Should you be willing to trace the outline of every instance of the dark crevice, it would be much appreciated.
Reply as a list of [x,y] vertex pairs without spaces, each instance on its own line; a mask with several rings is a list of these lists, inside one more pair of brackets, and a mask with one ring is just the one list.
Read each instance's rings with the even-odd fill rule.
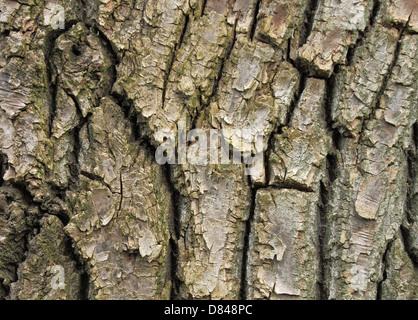
[[[22,250],[21,252],[15,252],[15,261],[9,261],[6,266],[9,270],[13,270],[13,276],[10,284],[4,285],[4,279],[0,279],[1,283],[0,290],[3,291],[6,300],[10,299],[10,294],[11,284],[19,280],[18,270],[21,264],[25,262],[27,258],[29,250],[29,243],[33,236],[37,234],[37,230],[40,230],[40,221],[44,213],[40,210],[38,202],[35,202],[33,197],[29,191],[28,191],[24,182],[15,182],[11,183],[7,182],[6,186],[18,190],[17,194],[14,193],[5,188],[6,201],[9,205],[9,201],[21,202],[24,208],[25,222],[25,229],[20,233],[16,235],[15,241],[20,242]],[[39,211],[35,209],[37,207]]]
[[406,29],[409,23],[409,19],[404,28],[400,32],[400,34],[396,46],[391,64],[390,64],[386,73],[383,78],[382,83],[378,92],[374,103],[368,116],[363,120],[359,140],[360,142],[365,131],[367,125],[369,121],[375,118],[375,114],[378,108],[379,109],[381,104],[381,100],[384,94],[393,73],[393,71],[398,61],[402,44],[403,37]]
[[336,128],[336,124],[333,119],[332,112],[333,114],[332,108],[332,104],[335,100],[336,86],[336,77],[339,71],[339,67],[337,67],[334,74],[326,80],[326,89],[324,103],[325,120],[327,127],[328,132],[331,134],[332,140],[332,148],[331,153],[332,155],[330,159],[334,165],[337,160],[335,156],[336,151],[340,150],[342,147],[341,145],[343,137],[340,131]]
[[4,180],[3,177],[5,173],[6,169],[6,164],[7,162],[4,156],[0,152],[0,187],[4,184]]
[[415,152],[410,151],[407,155],[407,184],[406,182],[407,188],[406,211],[406,217],[407,221],[409,224],[413,223],[412,213],[413,207],[412,199],[415,195],[414,184],[416,177],[416,172],[415,163],[417,160]]
[[387,272],[386,268],[387,262],[387,255],[389,250],[390,250],[393,240],[387,243],[386,248],[382,256],[382,266],[383,270],[382,275],[382,280],[378,282],[377,287],[376,300],[382,300],[382,287],[383,283],[387,278]]
[[82,300],[88,300],[89,298],[90,280],[90,276],[88,272],[86,271],[85,270],[85,265],[80,275],[80,282],[79,299]]
[[383,79],[382,84],[376,98],[374,106],[374,111],[380,107],[382,97],[386,89],[390,79],[393,74],[393,71],[398,61],[401,49],[403,37],[406,29],[409,23],[409,20],[405,27],[401,30],[400,34],[395,50],[392,61]]
[[[52,134],[52,126],[56,110],[56,101],[58,86],[57,79],[53,79],[53,65],[52,56],[56,41],[59,37],[70,29],[80,21],[75,20],[65,21],[65,28],[61,30],[52,30],[45,36],[44,53],[47,82],[48,97],[50,109],[49,130],[49,138]],[[80,168],[78,161],[81,147],[80,138],[80,130],[89,120],[90,114],[83,118],[81,109],[77,99],[74,95],[66,91],[67,96],[74,102],[80,123],[73,131],[74,139],[73,162],[70,166],[70,171],[71,175],[69,189],[71,190],[79,180]],[[69,257],[76,263],[76,267],[80,273],[80,284],[79,299],[84,300],[88,298],[89,284],[89,276],[86,269],[86,264],[74,249],[75,244],[72,238],[66,233],[65,254]],[[25,236],[25,254],[29,250],[28,245],[29,238],[36,228],[40,229],[40,220],[42,216],[48,213],[54,215],[59,218],[65,228],[70,221],[69,213],[65,211],[62,207],[57,208],[47,200],[45,203],[40,204],[41,216],[36,218],[31,229]],[[14,187],[20,190],[27,205],[36,203],[24,184],[14,183]],[[80,11],[82,21],[86,21],[85,6],[85,1],[81,0],[82,8]],[[66,194],[62,191],[51,189],[62,202]],[[101,34],[99,30],[95,30],[102,40],[106,48],[110,42]],[[72,50],[75,55],[80,55],[80,48],[74,45]],[[45,211],[41,208],[51,208],[53,209]],[[18,265],[24,261],[21,261],[16,267],[16,274]]]
[[222,59],[218,73],[213,85],[211,94],[208,100],[208,105],[212,99],[212,98],[216,96],[218,92],[219,86],[223,73],[226,62],[229,60],[236,41],[236,31],[237,27],[238,19],[236,19],[234,24],[233,31],[232,39],[228,45],[227,49],[226,49],[224,58]]
[[99,182],[105,186],[113,193],[113,190],[112,190],[110,185],[105,182],[103,177],[99,176],[100,175],[93,174],[89,172],[83,171],[81,169],[80,174],[81,175],[93,181],[95,181]]
[[286,56],[286,61],[290,62],[293,66],[293,62],[290,56],[291,56],[291,43],[292,39],[290,36],[287,41]]
[[324,103],[325,119],[328,129],[328,131],[332,132],[334,131],[333,127],[332,110],[332,104],[334,100],[335,95],[336,73],[338,73],[338,68],[337,68],[335,73],[329,78],[326,81],[326,87]]
[[250,210],[248,219],[245,223],[245,229],[243,247],[242,251],[241,272],[241,285],[239,293],[239,300],[246,300],[247,292],[247,285],[248,277],[247,272],[248,258],[250,242],[250,238],[252,223],[254,219],[255,214],[256,202],[256,198],[257,192],[259,188],[252,186],[251,181],[251,177],[249,174],[248,179],[248,183],[251,190],[251,201],[249,210]]
[[369,26],[372,27],[374,26],[377,21],[378,14],[381,8],[381,1],[379,0],[373,0],[373,5],[371,13],[369,17]]
[[113,86],[117,79],[117,72],[116,67],[120,62],[120,57],[117,51],[114,47],[112,43],[102,31],[98,28],[94,26],[90,28],[92,29],[92,31],[98,36],[101,41],[102,44],[111,61],[110,74],[110,79],[109,84],[105,91],[105,95],[111,95]]
[[125,97],[115,92],[112,92],[112,97],[117,105],[122,108],[126,121],[127,120],[131,123],[133,138],[135,141],[139,141],[141,138],[141,130],[139,125],[137,113],[133,107],[133,102],[129,100]]
[[[76,108],[80,121],[78,125],[73,129],[73,140],[74,144],[72,162],[70,165],[70,170],[69,189],[72,190],[78,185],[79,181],[80,169],[79,158],[80,152],[82,147],[80,139],[80,133],[83,127],[89,123],[89,119],[91,118],[92,114],[88,114],[84,119],[81,114],[81,111],[78,106]],[[72,100],[75,102],[78,100],[74,99]]]
[[406,206],[405,205],[406,215],[405,215],[407,226],[403,225],[401,227],[401,232],[404,242],[405,250],[410,259],[413,263],[415,268],[418,268],[418,250],[411,245],[414,241],[417,235],[412,233],[414,231],[410,229],[418,222],[416,219],[416,209],[414,203],[417,196],[415,188],[415,185],[417,177],[417,149],[418,129],[418,125],[416,121],[412,128],[412,142],[413,144],[407,155],[407,184]]
[[[317,287],[317,300],[327,300],[327,294],[325,288],[325,267],[326,269],[325,260],[325,252],[326,248],[324,247],[325,243],[325,235],[327,223],[327,206],[329,193],[329,189],[330,185],[326,186],[321,180],[320,185],[319,205],[318,212],[318,217],[317,221],[318,225],[318,265],[319,269]],[[328,180],[332,180],[331,178]]]
[[284,182],[276,183],[272,184],[268,186],[269,188],[278,189],[288,189],[297,190],[297,191],[310,193],[315,192],[313,189],[297,182],[289,181],[282,181]]
[[170,297],[172,301],[177,299],[181,282],[177,275],[178,261],[179,253],[178,240],[180,237],[181,226],[180,217],[181,214],[180,209],[180,194],[176,188],[175,188],[171,174],[172,167],[168,164],[165,164],[162,168],[169,191],[170,191],[172,208],[172,216],[170,219],[170,233],[171,235],[169,243],[170,247],[170,267],[171,265],[170,273],[171,283],[172,281]]
[[162,94],[162,107],[164,110],[166,95],[167,87],[169,82],[169,78],[176,59],[176,55],[180,49],[184,41],[185,37],[188,27],[190,18],[189,15],[185,14],[184,17],[183,27],[180,34],[179,39],[172,50],[167,67],[165,71]]
[[5,297],[9,296],[10,292],[10,289],[8,285],[4,285],[4,279],[2,278],[0,278],[0,300],[5,300]]
[[261,2],[261,0],[256,0],[254,11],[253,19],[252,21],[250,30],[249,35],[250,40],[253,41],[255,36],[256,28],[258,20],[258,16],[260,8]]
[[141,115],[135,108],[132,101],[125,96],[123,96],[113,91],[111,96],[114,100],[115,103],[121,107],[125,118],[131,125],[132,139],[138,144],[145,149],[148,155],[153,159],[155,155],[156,149],[144,131],[141,127],[142,123],[145,127],[146,122]]
[[270,183],[270,174],[269,158],[271,154],[272,150],[274,150],[273,145],[274,139],[274,135],[275,136],[274,131],[270,134],[268,141],[267,149],[264,154],[264,161],[265,181],[265,186],[268,187]]
[[313,26],[315,17],[319,2],[318,0],[311,0],[307,8],[305,13],[304,22],[302,27],[300,36],[299,47],[302,47],[306,42],[309,36],[312,31]]
[[400,229],[405,250],[406,253],[413,264],[415,268],[418,268],[418,251],[411,246],[410,243],[409,239],[411,236],[415,236],[416,238],[416,235],[412,235],[411,234],[409,229],[404,226],[401,225]]
[[200,107],[194,116],[191,121],[191,130],[196,128],[197,121],[202,113],[210,104],[214,100],[218,93],[219,87],[223,74],[226,63],[230,58],[232,52],[235,45],[236,39],[236,31],[237,27],[238,19],[236,19],[234,25],[232,38],[225,52],[225,54],[221,61],[220,66],[212,87],[211,93],[207,100],[203,105],[202,100],[202,93],[199,97],[200,101]]
[[327,178],[329,179],[329,183],[333,183],[338,177],[338,160],[336,156],[333,154],[331,153],[327,155],[326,160]]
[[118,210],[121,211],[123,202],[123,183],[122,172],[120,172],[120,199],[119,206]]
[[[38,205],[39,203],[40,202],[36,201],[35,200],[31,193],[28,189],[26,183],[23,181],[12,181],[14,182],[10,183],[10,186],[11,186],[16,189],[20,192],[24,201],[28,206],[32,204],[33,205]],[[8,182],[6,185],[9,185],[9,184]]]
[[[80,276],[80,281],[78,297],[79,300],[88,300],[89,284],[89,274],[87,268],[87,263],[80,255],[75,248],[75,244],[72,238],[66,233],[65,249],[65,253],[71,260],[75,262],[75,269],[79,272]],[[66,226],[68,222],[63,225]]]
[[64,211],[60,210],[62,211],[56,212],[46,212],[48,213],[55,216],[60,220],[64,227],[70,222],[70,218],[68,214]]
[[208,0],[202,0],[201,13],[201,18],[205,13],[205,11],[207,3]]
[[285,126],[289,126],[295,109],[299,102],[301,98],[302,94],[306,87],[308,77],[304,74],[302,73],[300,78],[299,85],[298,89],[295,95],[295,97],[292,101],[289,107],[289,109],[286,116],[285,124],[279,127],[278,130],[282,130],[284,125]]
[[[92,114],[90,113],[83,117],[81,108],[78,100],[76,96],[66,90],[64,90],[67,95],[74,103],[79,121],[78,125],[73,130],[73,142],[74,144],[72,162],[70,165],[70,176],[68,190],[77,190],[80,179],[80,175],[83,175],[93,180],[97,180],[101,182],[111,190],[109,186],[100,177],[92,176],[85,172],[81,171],[79,160],[80,152],[82,147],[80,139],[80,133],[83,127],[89,123]],[[68,256],[76,263],[76,267],[80,274],[80,286],[78,295],[80,300],[88,300],[89,282],[89,275],[87,271],[87,264],[75,250],[75,244],[72,238],[67,233],[67,238],[68,238],[66,247]],[[64,227],[67,226],[70,221],[70,217],[66,211],[62,210],[54,214],[62,221]],[[64,199],[65,197],[65,193],[59,198]]]
[[68,31],[71,27],[75,25],[79,21],[73,20],[65,23],[65,29],[52,30],[45,38],[44,51],[45,65],[47,81],[48,90],[49,110],[50,115],[49,124],[49,138],[52,134],[52,125],[53,121],[56,111],[56,104],[57,84],[53,82],[52,75],[52,66],[53,64],[52,59],[52,55],[56,40],[60,36]]
[[1,34],[1,36],[8,37],[10,34],[11,30],[5,29],[7,30],[4,30]]
[[355,44],[349,47],[348,50],[346,57],[346,66],[350,66],[353,64],[354,60],[355,52],[358,48],[362,46],[367,36],[370,31],[374,26],[377,20],[377,16],[380,10],[381,6],[381,4],[379,0],[374,0],[373,2],[373,6],[370,13],[369,18],[368,24],[365,29],[364,31],[359,31],[359,34],[355,43]]

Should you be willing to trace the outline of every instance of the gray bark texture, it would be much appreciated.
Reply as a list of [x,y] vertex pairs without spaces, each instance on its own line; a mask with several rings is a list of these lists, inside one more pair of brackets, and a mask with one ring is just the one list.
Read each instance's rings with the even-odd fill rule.
[[[418,299],[418,124],[418,0],[0,0],[0,299]],[[230,149],[226,153],[244,157],[250,153],[264,156],[250,169],[245,160],[220,163],[175,161],[159,164],[155,155],[161,146],[172,141],[176,147],[184,138],[182,129],[219,130]],[[243,134],[242,128],[255,128],[263,137],[259,146],[248,149],[242,141],[254,137]],[[200,140],[186,142],[187,154],[195,152]]]

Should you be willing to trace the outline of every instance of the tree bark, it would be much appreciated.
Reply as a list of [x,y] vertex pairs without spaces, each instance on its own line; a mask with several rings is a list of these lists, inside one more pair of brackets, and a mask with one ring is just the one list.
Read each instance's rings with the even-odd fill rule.
[[[354,1],[318,0],[24,0],[0,0],[0,299],[418,299],[418,184],[417,180],[418,4],[416,0],[368,0]],[[190,132],[220,132],[229,150],[210,145],[207,149],[227,157],[230,161],[196,163],[181,153],[182,142],[187,156],[199,150],[203,142],[186,135]],[[156,156],[162,146],[175,147],[174,156],[161,165]],[[262,137],[259,144],[254,144],[257,135]],[[245,162],[250,158],[262,161]]]

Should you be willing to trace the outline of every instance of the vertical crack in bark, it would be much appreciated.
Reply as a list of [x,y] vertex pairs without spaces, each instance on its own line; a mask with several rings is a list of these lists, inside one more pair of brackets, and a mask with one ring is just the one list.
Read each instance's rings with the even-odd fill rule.
[[[170,259],[170,267],[171,289],[170,297],[172,300],[177,298],[180,283],[177,276],[178,260],[179,251],[177,242],[180,234],[180,209],[178,204],[179,202],[180,195],[174,186],[171,176],[171,168],[169,164],[165,164],[163,171],[166,183],[170,191],[171,197],[171,202],[173,210],[173,215],[168,222],[171,236],[169,241]],[[150,157],[154,157],[156,149],[151,142],[142,132],[140,125],[140,114],[134,107],[132,102],[124,95],[123,96],[113,91],[110,94],[115,103],[121,107],[126,120],[131,124],[132,132],[134,140],[146,150]],[[122,176],[120,177],[121,189],[121,197],[120,208],[123,200],[123,185]],[[113,83],[117,81],[116,68]],[[119,60],[115,60],[116,63],[120,63]]]
[[330,195],[330,189],[333,183],[337,179],[338,173],[338,162],[336,154],[339,149],[339,147],[341,136],[338,130],[333,128],[333,124],[331,112],[331,107],[335,94],[335,77],[338,72],[338,66],[337,68],[331,77],[326,80],[326,87],[324,101],[324,110],[325,122],[327,126],[327,130],[331,133],[332,141],[331,149],[326,158],[326,176],[320,181],[318,217],[317,221],[318,225],[318,252],[319,270],[317,294],[319,300],[327,300],[328,298],[326,283],[327,268],[326,259],[326,231],[328,223],[327,217],[329,216],[328,211],[328,206]]
[[179,254],[178,241],[180,237],[180,231],[181,227],[180,218],[181,213],[180,210],[180,194],[174,185],[171,175],[171,171],[172,167],[167,163],[163,168],[165,175],[165,179],[170,191],[171,195],[171,199],[173,211],[173,216],[171,217],[171,221],[169,221],[171,238],[169,242],[170,246],[170,262],[171,284],[171,290],[170,297],[172,301],[178,298],[179,288],[181,284],[179,278],[177,277],[178,261]]
[[[22,247],[23,251],[21,257],[17,261],[13,261],[10,265],[14,268],[13,277],[14,281],[7,285],[1,284],[5,293],[6,300],[10,300],[11,289],[11,285],[19,280],[18,270],[21,264],[25,262],[27,258],[29,250],[29,246],[30,236],[34,234],[36,229],[40,230],[40,220],[44,212],[41,211],[40,207],[40,203],[34,201],[34,199],[30,192],[27,189],[25,184],[21,182],[15,182],[11,183],[7,182],[6,185],[14,188],[18,190],[21,196],[21,199],[17,200],[10,196],[10,198],[18,202],[18,201],[22,202],[25,208],[24,212],[26,221],[25,222],[27,229],[23,233],[22,238]],[[27,212],[32,207],[38,207],[40,215],[39,216],[31,217],[31,213]]]
[[76,108],[76,112],[79,119],[79,123],[73,130],[73,142],[74,142],[72,163],[70,165],[70,173],[69,190],[74,189],[77,185],[79,181],[79,177],[81,173],[80,170],[79,157],[81,148],[80,133],[81,129],[88,123],[92,115],[91,113],[87,114],[86,117],[83,117],[81,108],[79,104],[78,99],[71,93],[66,90],[64,90],[69,98],[70,97],[74,104]]
[[249,33],[249,37],[251,41],[253,41],[255,36],[256,28],[258,20],[258,16],[260,8],[261,2],[263,0],[256,0],[254,11],[254,14]]
[[[75,267],[78,271],[80,275],[80,284],[78,294],[78,300],[88,300],[90,282],[90,278],[89,273],[87,268],[87,264],[78,252],[75,250],[74,245],[75,245],[73,240],[70,236],[66,234],[65,250],[66,255],[73,261],[75,262]],[[66,223],[60,218],[65,227],[68,223],[68,220]]]
[[57,83],[52,81],[52,54],[55,43],[57,38],[68,31],[68,30],[79,21],[72,20],[65,23],[65,28],[61,30],[60,29],[51,31],[50,33],[46,35],[45,40],[44,55],[46,72],[47,80],[47,87],[49,98],[49,116],[50,114],[49,123],[49,127],[48,138],[51,138],[52,134],[52,125],[56,110],[56,101],[57,87]]
[[319,1],[317,0],[310,0],[309,5],[308,5],[306,10],[304,19],[304,23],[302,27],[301,32],[299,44],[299,47],[302,47],[306,42],[312,30],[316,13],[317,9],[318,9]]
[[[80,275],[80,283],[78,295],[78,300],[88,300],[89,287],[89,283],[90,279],[87,264],[75,248],[75,244],[73,239],[65,232],[65,255],[73,261],[75,262],[75,267]],[[70,220],[69,214],[63,210],[53,213],[49,212],[45,212],[42,216],[48,213],[54,215],[59,219],[63,225],[64,231]]]
[[299,102],[303,92],[305,90],[307,82],[308,76],[302,72],[298,69],[298,70],[301,75],[299,85],[299,87],[296,93],[295,97],[290,104],[286,119],[284,125],[279,127],[277,131],[280,132],[283,128],[284,127],[289,126],[291,120],[295,109]]
[[238,22],[238,18],[234,22],[233,33],[232,38],[225,52],[225,54],[221,61],[218,71],[217,75],[213,83],[212,89],[206,103],[202,104],[202,99],[200,94],[199,98],[200,104],[199,102],[200,107],[191,121],[191,129],[196,129],[196,123],[199,118],[204,111],[208,108],[211,103],[216,97],[218,93],[219,87],[224,71],[225,65],[230,58],[232,52],[235,45],[236,39],[236,31]]
[[408,239],[410,235],[410,230],[409,230],[405,227],[401,225],[400,228],[400,229],[405,250],[405,251],[407,255],[411,261],[413,263],[414,267],[418,269],[418,263],[417,265],[418,256],[415,255],[412,249],[408,240]]
[[417,121],[413,126],[412,135],[413,145],[412,150],[409,151],[407,157],[407,166],[408,170],[407,185],[406,212],[405,220],[406,219],[407,226],[401,225],[401,233],[404,245],[405,250],[408,256],[412,262],[415,268],[418,268],[418,256],[416,251],[415,253],[410,243],[411,233],[410,226],[414,223],[418,223],[414,218],[412,211],[414,210],[413,197],[417,196],[415,195],[414,185],[417,178],[416,166],[415,164],[417,160],[417,153],[418,125]]
[[369,24],[372,28],[374,26],[377,20],[377,17],[382,5],[380,0],[373,0],[373,6],[369,19]]
[[251,192],[251,200],[249,216],[247,222],[246,220],[244,239],[242,255],[241,268],[241,285],[239,293],[239,300],[246,300],[247,290],[247,269],[249,254],[250,238],[252,223],[254,219],[256,203],[256,198],[257,192],[259,188],[252,186],[250,174],[248,177],[248,181]]
[[[363,120],[361,129],[359,135],[359,143],[360,145],[365,130],[367,125],[370,120],[374,119],[376,110],[380,108],[382,98],[393,73],[393,71],[398,61],[400,53],[403,38],[406,30],[409,24],[410,16],[407,22],[400,32],[399,36],[394,53],[393,58],[387,72],[386,73],[383,78],[382,83],[376,96],[375,102],[371,108],[369,115]],[[358,157],[358,149],[357,151],[357,159]],[[358,159],[357,162],[358,164]]]
[[122,172],[120,172],[120,178],[119,176],[120,182],[120,199],[119,206],[118,210],[121,211],[122,207],[123,199],[123,181]]
[[200,17],[201,15],[201,17],[204,16],[205,11],[207,3],[208,0],[202,0],[201,13]]
[[5,158],[3,154],[1,152],[0,154],[0,187],[3,186],[4,182],[3,177],[5,173],[5,165],[7,162],[6,163]]
[[388,70],[383,79],[382,84],[378,93],[376,97],[376,101],[375,102],[374,107],[371,113],[372,117],[370,118],[373,118],[375,110],[379,108],[381,103],[381,99],[386,89],[390,79],[393,73],[394,68],[396,65],[398,61],[400,53],[403,38],[406,30],[409,24],[409,18],[408,21],[405,25],[400,32],[399,39],[398,39],[394,54],[393,59],[388,69]]
[[207,105],[209,105],[212,99],[216,96],[218,92],[219,86],[223,73],[226,62],[229,61],[232,51],[235,45],[236,39],[236,32],[238,21],[238,17],[235,21],[233,29],[233,33],[232,38],[225,52],[225,55],[221,62],[216,79],[215,80],[212,89],[210,97],[209,97]]
[[175,62],[177,53],[180,49],[184,40],[188,27],[190,18],[188,14],[184,14],[184,18],[183,27],[180,34],[179,39],[175,45],[171,53],[169,60],[168,65],[166,69],[165,74],[163,85],[162,96],[162,107],[164,110],[166,95],[167,87],[169,82],[169,78],[174,64]]
[[[330,167],[335,169],[337,161],[336,156],[336,151],[340,150],[340,145],[343,137],[333,120],[332,113],[332,104],[334,100],[337,86],[336,85],[336,78],[339,72],[339,66],[336,66],[334,72],[326,81],[326,89],[324,102],[325,118],[325,123],[326,121],[328,131],[331,133],[332,141],[332,148],[331,152],[328,156],[331,164],[333,164]],[[334,181],[335,179],[335,173],[332,173],[331,180]]]
[[365,39],[374,26],[377,20],[377,16],[380,10],[381,6],[381,2],[378,0],[373,0],[373,6],[370,13],[368,23],[364,31],[359,31],[359,34],[357,39],[354,45],[350,46],[348,49],[346,57],[346,66],[350,66],[353,64],[353,60],[355,53],[357,49],[358,48],[363,45]]
[[[324,245],[325,241],[325,233],[327,222],[327,207],[329,191],[330,183],[326,186],[321,180],[320,184],[319,199],[318,217],[317,221],[318,225],[318,268],[319,270],[317,288],[317,299],[322,300],[327,300],[327,296],[325,288],[325,249]],[[332,170],[331,165],[327,163],[327,169],[328,171]],[[329,176],[332,174],[328,173]],[[331,180],[329,177],[329,182]]]
[[[112,95],[112,90],[113,86],[117,79],[117,71],[116,67],[120,62],[120,58],[118,53],[107,36],[96,26],[91,26],[91,28],[93,31],[99,38],[109,56],[111,61],[111,65],[110,72],[111,72],[109,84],[105,91],[107,93],[104,95]],[[90,27],[87,23],[86,25],[88,27]]]
[[377,283],[377,289],[376,296],[376,300],[382,300],[382,289],[383,283],[387,278],[387,272],[386,268],[387,260],[387,256],[388,252],[391,247],[393,240],[387,243],[386,248],[383,254],[382,259],[382,270],[383,268],[382,276],[382,280]]
[[[51,137],[52,132],[52,124],[56,109],[56,98],[58,83],[52,81],[52,64],[51,57],[57,38],[68,31],[68,30],[79,21],[71,21],[66,23],[65,29],[51,32],[46,38],[45,55],[45,61],[47,76],[48,89],[50,97],[50,126],[49,137]],[[88,123],[92,114],[90,113],[83,117],[82,110],[76,96],[67,90],[63,90],[73,102],[76,108],[77,115],[79,119],[79,124],[73,130],[74,147],[73,150],[73,160],[70,166],[70,181],[68,189],[75,189],[78,183],[80,174],[89,175],[85,172],[81,172],[79,162],[79,154],[81,149],[80,132],[84,125]],[[66,246],[66,254],[76,263],[76,267],[80,273],[80,278],[79,299],[84,300],[88,300],[89,290],[90,276],[87,263],[83,259],[77,252],[74,241],[69,235],[66,235],[67,239]],[[108,87],[105,91],[109,95],[116,79],[116,63],[119,61],[117,55],[113,49],[111,43],[99,29],[88,25],[84,23],[87,27],[91,28],[98,35],[110,57],[112,62],[111,71],[111,80]],[[60,219],[64,227],[68,225],[70,218],[68,214],[63,209],[60,212],[51,212]],[[81,15],[84,22],[85,20],[85,4],[82,0],[83,9]]]

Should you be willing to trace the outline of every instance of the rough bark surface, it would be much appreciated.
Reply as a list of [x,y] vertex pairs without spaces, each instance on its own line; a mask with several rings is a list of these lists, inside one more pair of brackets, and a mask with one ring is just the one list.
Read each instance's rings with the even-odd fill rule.
[[[418,299],[418,160],[416,151],[418,135],[418,0],[217,0],[0,0],[0,299]],[[162,145],[183,146],[188,154],[197,154],[202,142],[183,133],[193,129],[222,132],[221,141],[231,147],[225,152],[220,145],[203,146],[232,160],[226,162],[192,162],[177,150],[165,165],[157,163],[156,153]],[[63,9],[63,23],[57,29],[57,8]],[[248,158],[263,158],[251,167]],[[259,136],[263,136],[259,144],[251,143]],[[252,128],[250,135],[242,128]]]

